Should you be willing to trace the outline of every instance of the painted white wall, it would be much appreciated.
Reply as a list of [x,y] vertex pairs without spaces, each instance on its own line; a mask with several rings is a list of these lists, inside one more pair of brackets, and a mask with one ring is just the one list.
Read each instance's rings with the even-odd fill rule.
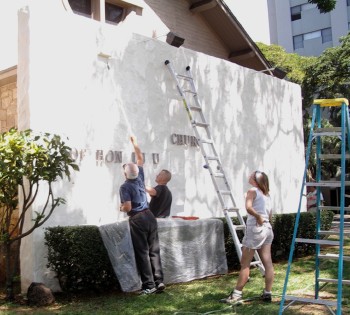
[[[174,81],[164,64],[165,60],[169,59],[180,74],[190,64],[198,88],[199,98],[208,121],[237,203],[244,215],[244,193],[249,187],[247,182],[249,174],[256,169],[263,170],[269,175],[274,209],[278,214],[297,211],[304,164],[301,92],[298,85],[251,70],[223,60],[182,48],[175,48],[161,41],[130,32],[122,27],[115,27],[73,15],[61,14],[54,16],[44,15],[42,6],[33,5],[20,12],[19,31],[24,35],[19,44],[18,83],[19,128],[30,128],[34,130],[56,133],[69,138],[68,145],[79,150],[88,149],[88,154],[79,162],[80,172],[74,173],[71,182],[60,181],[55,184],[55,192],[68,201],[54,212],[46,226],[94,224],[99,225],[126,219],[125,214],[120,213],[118,189],[124,180],[121,163],[96,163],[96,150],[103,150],[105,155],[109,150],[123,151],[123,163],[131,160],[132,147],[129,141],[130,135],[135,135],[146,158],[145,168],[146,184],[154,184],[155,175],[164,167],[174,174],[169,186],[173,193],[172,215],[198,216],[202,218],[223,216],[222,211],[208,172],[203,168],[204,160],[198,148],[176,145],[171,142],[171,134],[194,135]],[[23,240],[21,250],[21,270],[22,288],[24,292],[32,281],[43,282],[54,290],[58,289],[54,275],[46,269],[46,249],[44,245],[44,226]],[[32,206],[32,212],[40,209],[44,202],[43,192]],[[152,164],[152,153],[159,153],[159,164]],[[101,52],[109,54],[113,57],[108,60],[97,55]]]

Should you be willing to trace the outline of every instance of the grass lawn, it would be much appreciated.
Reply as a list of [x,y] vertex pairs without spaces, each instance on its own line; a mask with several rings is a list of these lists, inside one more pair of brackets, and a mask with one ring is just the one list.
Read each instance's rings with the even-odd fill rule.
[[[287,262],[275,263],[275,277],[273,303],[264,303],[255,298],[260,295],[264,285],[264,280],[260,273],[257,269],[252,269],[251,277],[244,290],[244,299],[253,298],[253,299],[235,307],[217,302],[228,295],[237,279],[238,272],[233,272],[226,275],[210,277],[186,283],[168,285],[164,293],[142,296],[132,293],[111,292],[107,294],[92,294],[76,295],[69,298],[60,294],[55,294],[56,303],[48,307],[37,308],[28,306],[19,299],[16,303],[9,303],[0,298],[0,315],[26,314],[47,315],[51,314],[64,315],[92,314],[101,315],[111,314],[132,315],[155,315],[159,314],[170,315],[222,314],[263,315],[278,314],[285,277]],[[312,298],[313,294],[314,274],[314,256],[300,259],[293,263],[288,285],[288,294],[307,296]],[[283,314],[331,314],[324,306],[301,304],[295,304],[287,309]],[[321,277],[336,278],[337,261],[322,262],[321,270],[325,270]],[[350,285],[343,285],[343,314],[350,314]],[[336,299],[337,284],[328,284],[320,294],[322,298]],[[350,279],[350,262],[344,262],[344,279]],[[350,242],[347,241],[344,254],[349,255]],[[327,249],[331,252],[332,248]]]

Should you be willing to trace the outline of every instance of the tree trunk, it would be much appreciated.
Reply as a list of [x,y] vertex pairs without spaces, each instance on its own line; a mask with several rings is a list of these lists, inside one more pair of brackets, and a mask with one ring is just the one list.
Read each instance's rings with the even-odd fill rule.
[[5,253],[5,266],[6,264],[5,271],[6,269],[5,273],[6,281],[5,279],[6,287],[6,299],[8,300],[12,300],[14,299],[13,284],[13,280],[11,276],[12,272],[11,271],[11,244],[8,242],[7,241],[4,245]]
[[[5,262],[6,269],[5,273],[6,281],[6,300],[14,300],[15,295],[14,288],[14,280],[18,272],[19,259],[20,243],[20,239],[14,242],[7,242],[4,244]],[[18,248],[13,247],[11,246],[15,244],[18,244]],[[15,249],[12,253],[11,249],[13,248]]]

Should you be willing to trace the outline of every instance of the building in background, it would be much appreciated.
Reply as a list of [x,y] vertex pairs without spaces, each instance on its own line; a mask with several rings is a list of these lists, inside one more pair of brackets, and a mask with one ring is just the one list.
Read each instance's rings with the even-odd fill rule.
[[[306,0],[292,0],[288,1],[274,0],[259,1],[259,4],[252,0],[242,1],[232,1],[227,2],[232,11],[254,41],[260,41],[266,44],[276,44],[285,48],[288,53],[295,53],[305,56],[319,56],[325,49],[339,45],[339,38],[348,34],[350,21],[350,0],[338,0],[335,9],[328,13],[320,13],[315,3],[311,4]],[[259,16],[255,16],[251,9],[253,7],[255,8],[254,12],[259,12]]]
[[270,30],[275,30],[275,33],[271,32],[272,43],[275,43],[284,47],[287,52],[294,52],[304,56],[318,56],[326,49],[331,47],[338,46],[340,37],[344,36],[348,34],[350,17],[350,0],[338,0],[335,9],[328,13],[321,13],[315,4],[311,4],[306,0],[301,0],[281,1],[271,0],[271,5],[269,6]]

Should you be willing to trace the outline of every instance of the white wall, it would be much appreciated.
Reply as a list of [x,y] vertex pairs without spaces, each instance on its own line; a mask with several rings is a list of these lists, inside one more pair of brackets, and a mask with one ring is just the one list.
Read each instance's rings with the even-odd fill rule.
[[[18,85],[19,127],[54,133],[69,137],[68,145],[79,150],[86,149],[90,152],[79,162],[80,172],[74,173],[72,182],[62,181],[55,184],[55,192],[66,199],[67,203],[59,207],[48,221],[48,225],[103,224],[125,219],[125,215],[119,212],[119,199],[118,190],[124,179],[121,168],[121,164],[131,159],[132,147],[128,137],[135,134],[146,157],[145,170],[146,184],[154,184],[155,174],[165,167],[174,174],[169,186],[173,193],[172,215],[198,216],[202,218],[222,216],[222,212],[209,175],[203,167],[204,161],[199,150],[193,147],[176,145],[171,142],[171,134],[194,135],[173,80],[164,63],[168,58],[180,73],[190,64],[198,88],[200,101],[207,119],[211,123],[213,135],[237,203],[244,215],[244,193],[248,188],[247,180],[250,173],[257,169],[265,171],[269,175],[274,208],[277,213],[295,212],[297,208],[304,165],[301,95],[299,86],[237,65],[223,60],[181,48],[174,48],[163,42],[133,33],[121,28],[100,24],[85,18],[65,15],[51,16],[42,13],[42,8],[33,6],[21,12],[19,31],[24,35],[19,45]],[[26,290],[31,281],[40,281],[57,290],[54,275],[46,270],[46,250],[43,240],[44,226],[23,240],[21,254],[22,289]],[[96,163],[96,150],[103,150],[105,155],[109,150],[124,152],[121,163]],[[43,203],[44,194],[40,194],[31,211],[39,210]],[[152,153],[159,153],[159,164],[152,164]],[[100,52],[109,54],[113,57],[108,61],[98,56]]]

